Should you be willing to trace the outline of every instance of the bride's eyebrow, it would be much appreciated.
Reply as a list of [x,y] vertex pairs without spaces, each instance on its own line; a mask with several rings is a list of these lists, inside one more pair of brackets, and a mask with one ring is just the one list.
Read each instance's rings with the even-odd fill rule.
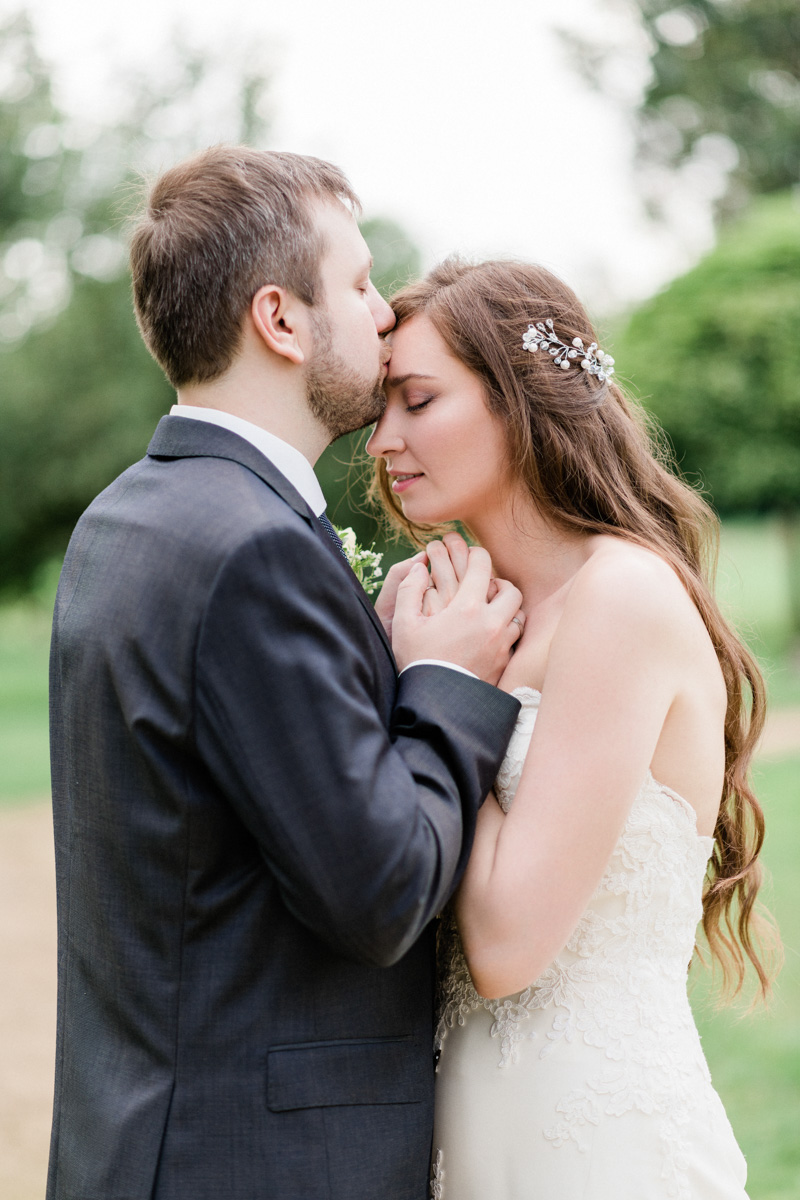
[[434,380],[435,376],[417,373],[409,373],[404,375],[389,377],[385,380],[385,386],[395,388],[401,386],[410,380],[415,379]]

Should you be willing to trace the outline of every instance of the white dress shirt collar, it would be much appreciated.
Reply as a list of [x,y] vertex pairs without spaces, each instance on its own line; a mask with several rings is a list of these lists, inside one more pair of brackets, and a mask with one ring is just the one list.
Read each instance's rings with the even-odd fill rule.
[[279,437],[244,419],[222,410],[175,403],[170,410],[170,415],[204,421],[227,429],[248,441],[257,449],[284,475],[306,502],[317,517],[326,510],[326,502],[319,483],[309,462],[301,452]]

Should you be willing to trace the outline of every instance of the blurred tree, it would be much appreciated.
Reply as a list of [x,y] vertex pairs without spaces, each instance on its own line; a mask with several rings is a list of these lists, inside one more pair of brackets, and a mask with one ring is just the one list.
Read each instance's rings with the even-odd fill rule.
[[718,245],[700,264],[639,309],[615,344],[616,362],[666,430],[684,474],[699,481],[721,513],[774,512],[781,514],[791,554],[793,620],[800,635],[800,331],[800,207],[793,194],[784,193],[757,200],[746,216],[724,230]]
[[795,0],[697,0],[677,6],[673,0],[639,0],[645,26],[653,41],[652,77],[640,110],[640,147],[643,158],[673,167],[709,156],[726,159],[725,140],[735,152],[727,157],[731,167],[728,189],[721,202],[722,214],[740,209],[750,194],[781,191],[800,181],[800,8]]
[[69,298],[69,278],[66,250],[80,238],[84,228],[69,204],[80,169],[79,155],[69,147],[69,129],[53,103],[48,72],[37,54],[29,21],[24,14],[18,14],[0,25],[0,340],[7,342],[23,335],[35,321],[45,319],[62,308]]
[[[96,494],[143,453],[156,422],[175,397],[142,344],[133,317],[126,265],[125,214],[142,188],[136,174],[161,167],[215,141],[266,142],[268,79],[252,69],[258,57],[249,46],[238,62],[228,49],[216,58],[177,46],[167,88],[147,77],[130,80],[120,117],[110,126],[90,127],[59,112],[53,101],[48,71],[37,53],[29,20],[22,14],[0,26],[0,425],[0,587],[28,586],[43,562],[62,551],[77,517]],[[323,482],[338,522],[356,526],[363,542],[375,536],[375,522],[349,511],[363,506],[356,477],[346,469],[354,439],[342,440],[322,465]],[[395,223],[373,218],[364,225],[374,253],[377,283],[385,288],[417,269],[416,251]]]
[[144,347],[132,315],[129,282],[123,277],[107,283],[87,278],[76,280],[71,302],[52,324],[36,328],[15,348],[0,356],[3,379],[0,413],[4,433],[0,442],[0,585],[28,585],[41,563],[63,552],[77,518],[93,497],[124,469],[142,456],[156,423],[174,400],[174,394]]
[[382,217],[373,217],[361,222],[360,229],[371,250],[373,258],[372,281],[385,300],[401,286],[421,273],[421,261],[419,251],[406,232],[396,221]]
[[[635,109],[640,191],[652,213],[660,217],[671,202],[676,181],[716,202],[717,214],[723,218],[739,212],[751,195],[785,190],[800,180],[800,8],[795,0],[608,0],[605,25],[587,32],[565,28],[561,35],[589,83]],[[639,63],[649,57],[650,76],[631,93],[630,80],[639,78]]]

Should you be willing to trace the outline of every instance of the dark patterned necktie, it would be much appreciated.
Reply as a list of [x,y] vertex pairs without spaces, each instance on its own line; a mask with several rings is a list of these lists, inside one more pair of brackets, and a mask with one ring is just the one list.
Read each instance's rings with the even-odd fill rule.
[[338,549],[347,562],[347,557],[344,551],[342,542],[335,529],[324,511],[317,518],[324,530],[335,544]]

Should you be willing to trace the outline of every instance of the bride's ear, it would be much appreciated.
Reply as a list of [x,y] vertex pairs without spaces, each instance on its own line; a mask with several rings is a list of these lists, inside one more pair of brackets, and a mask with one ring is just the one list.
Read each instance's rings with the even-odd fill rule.
[[300,300],[285,289],[277,285],[268,284],[261,287],[255,294],[251,303],[251,316],[255,330],[266,346],[273,352],[300,366],[306,358],[301,342],[305,331],[304,306]]

